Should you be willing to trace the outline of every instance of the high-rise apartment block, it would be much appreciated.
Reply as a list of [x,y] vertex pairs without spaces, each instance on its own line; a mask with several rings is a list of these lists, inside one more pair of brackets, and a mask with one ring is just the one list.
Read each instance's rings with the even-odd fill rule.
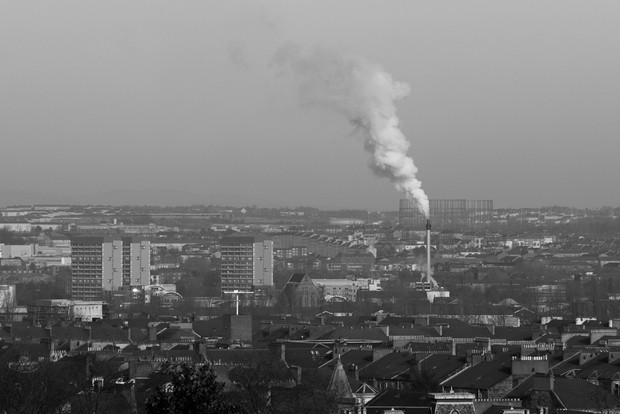
[[222,291],[233,290],[253,290],[257,288],[273,286],[273,240],[260,240],[256,237],[252,236],[229,236],[223,238],[221,244],[221,287]]
[[78,236],[73,238],[71,243],[72,271],[72,300],[101,300],[105,292],[111,292],[126,288],[150,285],[150,241],[135,237],[91,236]]
[[253,243],[254,256],[253,265],[254,263],[253,285],[254,287],[273,286],[273,267],[274,263],[273,242],[272,240],[264,240]]

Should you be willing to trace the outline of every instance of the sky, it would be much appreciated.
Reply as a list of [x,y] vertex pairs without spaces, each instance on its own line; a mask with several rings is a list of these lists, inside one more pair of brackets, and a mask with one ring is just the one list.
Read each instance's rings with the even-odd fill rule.
[[[616,1],[389,1],[344,0],[338,1],[59,1],[0,2],[0,189],[73,195],[102,193],[118,190],[171,190],[191,192],[218,201],[216,195],[240,196],[264,205],[396,210],[402,196],[386,178],[373,174],[363,138],[343,114],[320,105],[307,105],[300,97],[299,81],[287,68],[275,63],[274,57],[282,47],[294,45],[304,51],[327,50],[336,55],[359,56],[409,86],[408,97],[395,101],[395,116],[410,145],[407,152],[418,168],[417,177],[429,198],[493,199],[496,207],[538,207],[556,205],[591,208],[620,205],[620,27],[620,4]],[[173,203],[162,193],[161,205]]]

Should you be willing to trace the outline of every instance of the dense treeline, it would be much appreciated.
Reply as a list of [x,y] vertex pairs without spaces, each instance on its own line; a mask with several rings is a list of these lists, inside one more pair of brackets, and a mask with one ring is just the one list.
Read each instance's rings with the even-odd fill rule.
[[22,245],[27,243],[27,239],[18,235],[18,234],[8,230],[4,229],[0,229],[0,244],[15,245]]

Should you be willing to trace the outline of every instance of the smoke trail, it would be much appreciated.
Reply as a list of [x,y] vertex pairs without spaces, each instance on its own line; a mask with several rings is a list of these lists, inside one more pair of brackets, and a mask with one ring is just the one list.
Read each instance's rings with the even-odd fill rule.
[[372,154],[370,167],[378,175],[386,177],[393,183],[397,190],[404,192],[415,199],[420,210],[425,216],[429,217],[429,205],[428,198],[421,187],[421,182],[415,177],[418,170],[413,161],[407,154],[410,144],[399,128],[399,121],[395,114],[396,110],[395,101],[405,98],[410,90],[407,84],[396,81],[379,65],[373,64],[361,57],[350,55],[340,55],[324,50],[316,50],[304,53],[300,48],[294,45],[287,45],[276,52],[275,63],[291,69],[299,85],[301,102],[306,105],[326,107],[344,115],[365,137],[365,149]]

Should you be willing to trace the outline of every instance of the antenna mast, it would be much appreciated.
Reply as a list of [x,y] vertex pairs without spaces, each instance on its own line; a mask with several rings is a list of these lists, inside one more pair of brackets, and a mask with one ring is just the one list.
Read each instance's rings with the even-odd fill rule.
[[231,294],[235,295],[236,313],[236,315],[239,315],[239,295],[242,294],[251,294],[255,292],[251,291],[246,291],[234,290],[232,291],[223,291],[223,293],[227,294]]

